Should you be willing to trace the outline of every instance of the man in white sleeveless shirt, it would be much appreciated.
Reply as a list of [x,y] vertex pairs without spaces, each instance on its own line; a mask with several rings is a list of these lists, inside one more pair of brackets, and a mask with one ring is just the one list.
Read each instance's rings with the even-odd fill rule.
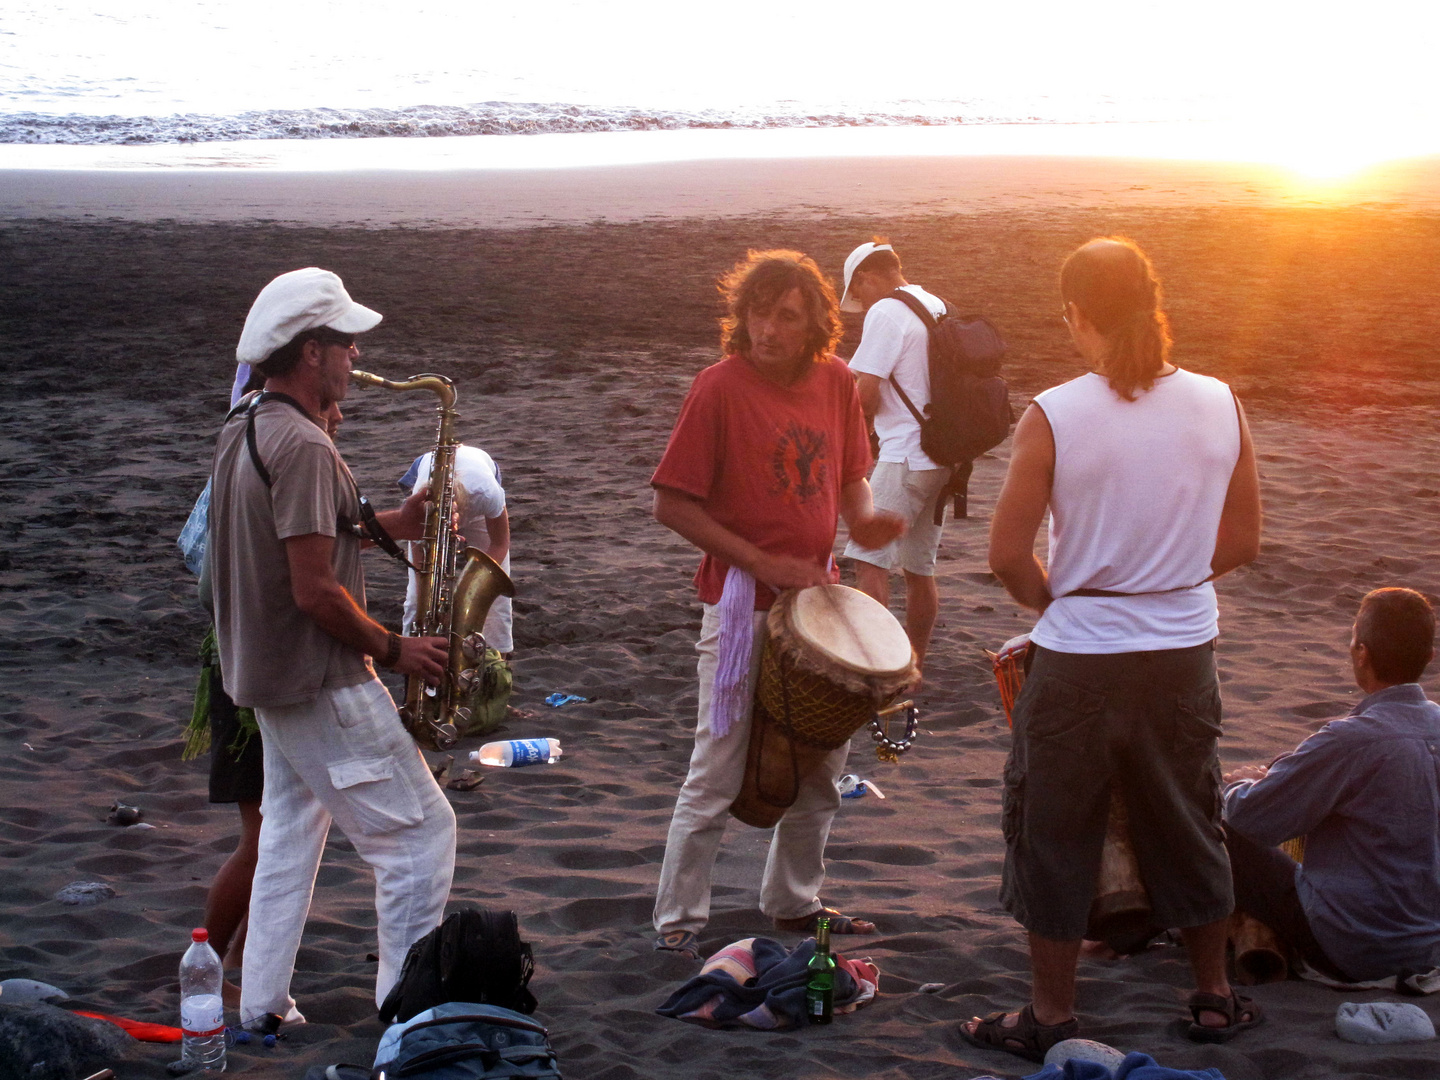
[[[1032,635],[1031,668],[1014,713],[1013,748],[1005,770],[1002,823],[1007,849],[1001,900],[1029,933],[1034,1001],[1019,1012],[970,1021],[961,1031],[971,1042],[1040,1060],[1048,1046],[1078,1033],[1074,1010],[1076,965],[1095,889],[1112,793],[1126,802],[1138,868],[1150,895],[1156,925],[1181,928],[1196,980],[1188,1034],[1198,1041],[1220,1042],[1261,1021],[1259,1008],[1230,989],[1225,970],[1226,925],[1234,902],[1220,819],[1218,738],[1221,718],[1213,649],[1219,622],[1213,579],[1257,557],[1261,518],[1256,465],[1243,410],[1224,384],[1168,363],[1169,335],[1158,282],[1146,256],[1130,241],[1115,238],[1092,241],[1069,257],[1060,275],[1064,320],[1091,373],[1040,394],[1017,426],[1009,472],[992,521],[990,565],[1017,602],[1041,613]],[[1034,556],[1034,540],[1047,509],[1050,515],[1049,569]]]

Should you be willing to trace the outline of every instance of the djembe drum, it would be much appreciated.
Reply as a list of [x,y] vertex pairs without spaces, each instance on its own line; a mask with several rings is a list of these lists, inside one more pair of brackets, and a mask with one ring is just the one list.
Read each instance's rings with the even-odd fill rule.
[[[1119,953],[1134,951],[1153,935],[1150,900],[1140,875],[1130,838],[1127,813],[1121,793],[1112,785],[1106,831],[1095,893],[1089,913],[1086,934],[1087,939],[1104,941]],[[1028,634],[1009,639],[998,652],[985,651],[993,666],[1007,722],[1011,724],[1013,707],[1024,685],[1030,641]]]
[[803,780],[821,766],[825,758],[903,693],[918,677],[913,650],[903,628],[886,607],[860,591],[836,584],[783,592],[770,610],[767,622],[769,633],[762,653],[743,786],[730,811],[738,820],[759,828],[773,827],[796,800]]

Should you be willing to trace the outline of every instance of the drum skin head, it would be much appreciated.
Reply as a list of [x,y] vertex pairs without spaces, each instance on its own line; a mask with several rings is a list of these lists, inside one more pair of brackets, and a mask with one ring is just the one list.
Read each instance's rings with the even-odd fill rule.
[[806,644],[832,661],[858,673],[875,676],[902,675],[911,669],[913,654],[909,640],[902,626],[886,607],[859,590],[839,585],[822,585],[799,590],[790,613],[791,630]]

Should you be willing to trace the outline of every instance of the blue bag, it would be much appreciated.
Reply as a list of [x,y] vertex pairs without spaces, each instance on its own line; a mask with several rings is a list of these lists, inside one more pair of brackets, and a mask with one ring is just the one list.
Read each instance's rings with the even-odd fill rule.
[[417,1077],[427,1080],[482,1080],[519,1077],[559,1080],[561,1073],[545,1027],[525,1015],[503,1007],[465,1002],[450,1002],[423,1011],[404,1022],[390,1025],[376,1051],[375,1070],[383,1069],[387,1079]]
[[177,539],[177,544],[183,555],[186,567],[197,576],[201,574],[206,549],[208,525],[208,515],[211,493],[211,483],[208,479],[206,485],[198,498]]

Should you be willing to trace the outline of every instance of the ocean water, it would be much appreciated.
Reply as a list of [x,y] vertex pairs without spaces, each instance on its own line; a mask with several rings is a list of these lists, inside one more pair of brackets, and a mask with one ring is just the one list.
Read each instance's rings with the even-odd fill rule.
[[[698,129],[1090,122],[1213,119],[1232,107],[1209,91],[1166,84],[1162,93],[1130,76],[1076,79],[1058,41],[1017,17],[966,13],[964,5],[917,3],[895,20],[848,0],[825,4],[745,1],[704,9],[650,0],[502,4],[419,2],[411,13],[375,0],[254,0],[245,4],[215,0],[10,0],[0,12],[0,143],[110,144]],[[1024,63],[1015,59],[1024,32]]]
[[[391,167],[395,138],[413,139],[405,160],[440,167],[540,164],[781,153],[1097,153],[1261,159],[1331,172],[1394,158],[1440,153],[1440,106],[1430,53],[1440,36],[1440,4],[1369,0],[1363,12],[1296,0],[1208,0],[1204,9],[1134,0],[1009,0],[1006,4],[919,0],[884,10],[869,0],[737,0],[703,6],[663,0],[536,0],[525,6],[482,0],[413,0],[410,10],[382,0],[8,0],[0,9],[0,168]],[[910,131],[907,151],[885,133]]]

